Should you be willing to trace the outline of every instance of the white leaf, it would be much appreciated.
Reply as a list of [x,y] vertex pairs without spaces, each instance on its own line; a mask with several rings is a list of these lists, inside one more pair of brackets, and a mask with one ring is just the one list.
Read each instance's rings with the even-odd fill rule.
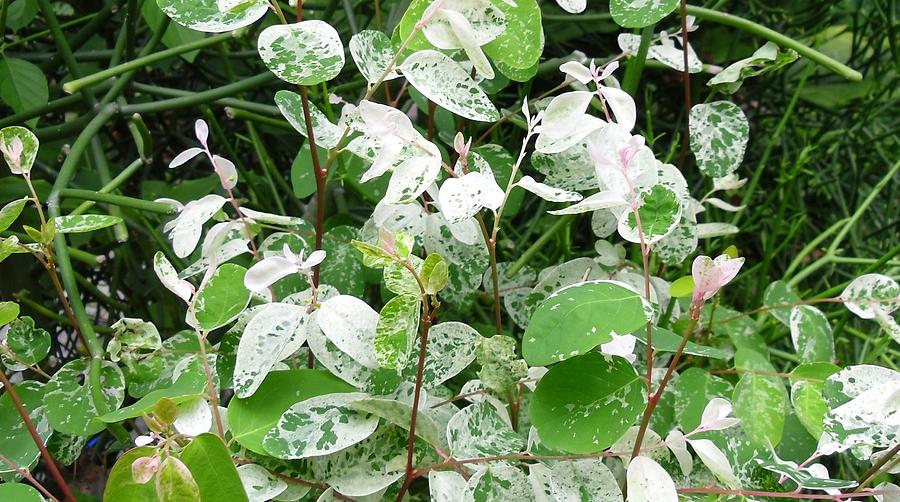
[[219,211],[226,201],[222,196],[212,194],[191,202],[184,207],[176,218],[165,225],[164,229],[173,243],[173,249],[176,255],[180,258],[186,257],[194,251],[201,237],[202,227],[215,213]]
[[731,402],[725,399],[717,397],[709,401],[702,414],[700,428],[707,431],[716,430],[722,430],[733,426],[739,423],[740,419],[729,417],[732,412],[732,406]]
[[264,290],[279,280],[298,271],[298,267],[292,262],[284,257],[276,256],[272,256],[264,259],[254,264],[247,272],[244,278],[245,287],[249,290],[255,292],[259,292]]
[[322,302],[317,315],[318,324],[325,336],[340,349],[362,365],[369,368],[379,368],[375,358],[374,343],[376,328],[380,315],[364,301],[349,295],[341,295]]
[[678,496],[674,483],[668,473],[656,462],[646,456],[636,456],[629,464],[626,477],[628,490],[627,502],[678,502]]
[[277,225],[292,226],[297,226],[305,224],[304,220],[298,217],[280,215],[258,211],[244,207],[240,207],[240,212],[247,218],[258,223],[265,223]]
[[579,143],[593,132],[604,127],[607,123],[596,117],[586,114],[590,102],[594,97],[593,93],[585,91],[573,91],[556,96],[546,108],[540,125],[535,129],[539,134],[535,147],[537,151],[544,153],[557,153],[566,150]]
[[383,199],[388,203],[394,204],[409,203],[421,195],[438,177],[440,173],[441,161],[437,148],[430,142],[426,142],[426,150],[419,155],[407,159],[394,169],[387,190]]
[[282,480],[278,478],[259,465],[255,464],[246,464],[237,467],[238,474],[244,487],[246,493],[250,502],[265,502],[275,497],[286,490],[287,484]]
[[585,494],[590,494],[590,500],[601,501],[617,501],[622,499],[622,493],[617,481],[610,470],[601,459],[581,459],[570,461],[559,462],[551,465],[551,493],[554,499],[561,502],[574,502],[583,500]]
[[618,124],[629,131],[634,128],[636,121],[636,107],[633,98],[626,92],[620,89],[606,86],[600,86],[599,90],[613,114]]
[[237,350],[233,376],[235,395],[240,398],[251,397],[280,358],[286,345],[291,341],[298,329],[302,329],[306,319],[306,309],[300,306],[286,303],[270,303],[262,306],[244,328]]
[[693,458],[688,450],[685,436],[677,429],[671,431],[667,436],[665,442],[666,445],[675,457],[684,476],[689,476],[693,469]]
[[437,471],[431,470],[428,475],[429,492],[432,502],[460,502],[466,485],[466,480],[458,473],[454,471]]
[[706,439],[690,440],[689,438],[688,442],[709,470],[722,482],[731,489],[741,489],[740,481],[735,475],[729,462],[723,453],[712,441]]
[[195,134],[198,140],[201,144],[206,145],[208,140],[209,132],[209,128],[206,122],[202,119],[198,119],[195,123]]
[[627,201],[618,194],[611,191],[602,191],[586,198],[575,204],[559,210],[547,211],[551,214],[557,215],[576,214],[621,206],[627,204]]
[[696,225],[695,233],[698,239],[703,239],[712,238],[736,234],[739,233],[739,228],[733,225],[725,223],[717,223],[702,223]]
[[195,397],[177,405],[178,413],[173,425],[178,432],[184,435],[194,437],[211,430],[213,417],[211,408],[205,397]]
[[184,164],[203,152],[202,148],[192,147],[178,154],[170,163],[168,167],[171,168],[175,168],[180,166]]
[[568,61],[559,66],[559,70],[581,83],[585,85],[595,80],[591,72],[585,65],[578,61]]
[[449,223],[457,223],[472,217],[485,206],[493,210],[497,209],[502,201],[504,193],[493,178],[486,176],[479,172],[474,171],[457,178],[448,178],[441,187],[439,195],[439,200],[442,212]]
[[717,198],[706,198],[705,202],[717,208],[730,212],[737,212],[745,209],[745,205],[736,206],[726,202],[724,200]]
[[558,5],[564,10],[569,13],[576,14],[581,12],[585,10],[586,6],[586,0],[556,0]]
[[525,175],[515,184],[518,186],[537,195],[543,199],[552,202],[576,202],[582,199],[582,196],[576,192],[560,189],[536,181],[530,176]]
[[238,181],[238,173],[235,164],[230,160],[218,155],[213,155],[213,161],[223,187],[227,190],[234,188]]
[[165,287],[182,299],[185,303],[189,303],[194,292],[194,288],[192,284],[185,280],[179,279],[177,272],[161,251],[158,251],[154,257],[154,270],[157,276]]

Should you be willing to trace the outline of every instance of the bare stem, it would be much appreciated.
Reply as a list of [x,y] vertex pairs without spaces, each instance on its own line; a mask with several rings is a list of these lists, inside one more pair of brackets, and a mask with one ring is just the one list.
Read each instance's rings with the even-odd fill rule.
[[221,438],[225,441],[225,431],[219,409],[217,392],[213,381],[212,372],[208,359],[205,345],[206,341],[206,336],[198,330],[197,333],[200,353],[203,363],[203,365],[207,380],[208,394],[211,402],[211,406],[216,422],[217,430]]

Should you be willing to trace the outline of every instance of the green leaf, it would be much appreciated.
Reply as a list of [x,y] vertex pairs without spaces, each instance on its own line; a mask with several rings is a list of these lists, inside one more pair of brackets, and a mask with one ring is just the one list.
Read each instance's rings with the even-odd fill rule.
[[29,25],[35,18],[39,11],[39,7],[37,1],[33,0],[14,0],[8,3],[8,8],[6,21],[6,25],[11,31],[15,32]]
[[476,350],[476,356],[481,367],[478,374],[485,387],[499,395],[505,396],[519,380],[526,377],[528,373],[528,364],[522,359],[518,358],[516,351],[516,340],[510,336],[496,335],[489,338],[481,338]]
[[181,452],[180,459],[189,469],[199,489],[200,502],[217,502],[226,500],[237,502],[242,502],[248,500],[228,449],[219,437],[213,434],[207,433],[195,437]]
[[695,105],[690,112],[690,146],[702,173],[710,177],[717,178],[726,176],[734,172],[742,162],[749,137],[749,123],[742,110],[736,104],[726,101],[716,101],[714,102]]
[[641,28],[655,24],[671,13],[678,5],[678,0],[610,0],[609,9],[614,21],[624,28]]
[[142,484],[138,483],[134,480],[132,472],[132,463],[140,458],[151,457],[156,453],[156,449],[148,446],[131,449],[118,459],[111,470],[104,489],[103,502],[117,502],[126,500],[130,502],[159,502],[154,482],[149,482]]
[[195,358],[170,387],[151,391],[132,405],[119,409],[98,417],[101,422],[113,423],[142,415],[151,411],[158,402],[163,399],[168,399],[177,404],[203,394],[206,388],[207,383],[205,374],[202,368],[202,362]]
[[115,225],[121,223],[122,219],[116,216],[91,214],[89,215],[72,215],[56,217],[52,220],[56,228],[57,232],[66,234],[71,233],[81,233],[90,232]]
[[410,295],[401,295],[393,298],[387,302],[381,310],[375,333],[375,340],[374,344],[376,359],[381,368],[398,369],[405,367],[412,351],[418,329],[420,312],[419,297]]
[[[652,330],[652,337],[654,351],[676,353],[683,337],[669,330],[654,326]],[[724,360],[728,359],[732,356],[731,352],[721,349],[698,344],[694,342],[688,341],[684,349],[684,353],[714,359],[720,359]],[[646,329],[638,329],[630,334],[634,336],[640,341],[646,345]]]
[[506,15],[507,27],[497,38],[482,47],[486,55],[490,56],[502,71],[504,66],[512,70],[529,70],[537,64],[543,50],[543,43],[541,13],[537,0],[517,0],[515,8],[504,0],[492,0],[492,3]]
[[719,377],[710,374],[704,369],[695,367],[682,372],[673,383],[670,395],[674,396],[675,412],[678,422],[684,431],[691,431],[700,425],[702,413],[709,401],[716,397],[729,398],[732,393],[732,385],[727,381]]
[[449,284],[449,267],[446,261],[437,253],[432,253],[426,257],[422,268],[421,279],[425,287],[425,293],[435,295]]
[[450,448],[450,454],[456,458],[474,458],[507,455],[520,452],[525,446],[522,437],[514,431],[505,411],[501,412],[488,400],[482,400],[459,411],[451,418],[447,425],[447,442]]
[[[768,308],[768,312],[786,327],[790,327],[790,317],[792,305],[800,302],[801,298],[787,282],[782,280],[772,282],[768,285],[764,293],[763,304]],[[776,308],[772,307],[779,306]]]
[[273,428],[284,413],[293,405],[310,398],[326,394],[349,392],[353,391],[353,387],[325,371],[300,369],[298,370],[276,371],[268,374],[256,393],[246,399],[236,398],[232,399],[228,406],[228,421],[234,439],[243,446],[250,450],[264,455],[268,454],[263,446],[263,439],[268,431]]
[[337,31],[326,22],[318,20],[310,20],[286,25],[278,24],[267,27],[258,37],[258,51],[265,65],[281,79],[293,84],[304,85],[316,85],[334,78],[339,74],[344,65],[344,48]]
[[[30,468],[37,463],[40,452],[10,397],[9,393],[0,394],[0,453],[19,466]],[[28,413],[38,432],[38,436],[45,442],[50,438],[53,431],[47,419],[46,409],[43,405],[43,398],[45,385],[34,381],[25,381],[14,386],[23,406]],[[11,482],[20,477],[13,468],[5,463],[0,463],[0,475],[6,482]]]
[[[642,231],[647,242],[654,243],[672,232],[680,221],[682,209],[678,196],[674,191],[662,185],[654,185],[650,191],[641,193],[641,205],[638,210],[640,217]],[[623,237],[632,242],[640,242],[640,236],[638,232],[637,219],[635,214],[632,210],[627,217],[620,219],[619,232]]]
[[358,238],[359,232],[357,228],[349,226],[339,226],[331,229],[326,232],[323,239],[323,248],[327,254],[327,259],[321,264],[320,279],[321,283],[335,287],[340,293],[357,296],[362,296],[365,289],[364,276],[364,268],[357,251],[349,242]]
[[695,287],[695,284],[691,276],[683,276],[672,282],[670,289],[671,296],[677,298],[683,298],[691,296]]
[[11,322],[17,318],[20,312],[20,308],[17,303],[9,301],[2,301],[0,304],[0,327],[1,327]]
[[824,418],[829,409],[823,397],[824,385],[827,378],[841,369],[830,363],[817,362],[798,365],[791,373],[791,386],[790,397],[792,405],[799,421],[814,439],[818,440],[822,435]]
[[15,221],[21,213],[29,199],[26,197],[24,198],[15,200],[5,205],[0,211],[0,232],[7,230]]
[[[534,313],[523,337],[522,352],[525,359],[530,365],[539,366],[551,364],[590,351],[596,347],[612,340],[612,333],[630,333],[648,322],[652,314],[651,308],[640,295],[623,284],[611,281],[589,281],[560,289],[545,299]],[[565,330],[560,330],[560,326],[565,326]]]
[[238,265],[227,263],[219,267],[202,289],[198,292],[194,306],[196,320],[200,329],[208,331],[221,327],[236,319],[247,306],[250,300],[250,292],[244,285],[244,279],[247,269]]
[[162,11],[178,24],[197,31],[218,33],[231,31],[251,24],[255,22],[266,14],[270,4],[265,0],[249,0],[239,8],[233,9],[227,12],[220,12],[218,5],[218,0],[157,0],[158,5]]
[[[302,200],[316,192],[316,182],[309,141],[305,142],[296,156],[292,164],[290,174],[290,179],[293,192],[295,197]],[[317,151],[319,159],[326,159],[328,154],[328,150],[317,144]]]
[[[13,174],[26,174],[30,172],[32,168],[37,155],[40,144],[38,138],[29,130],[23,127],[15,126],[11,126],[0,129],[0,146],[3,146],[3,156],[8,166]],[[10,157],[7,152],[15,151],[20,144],[22,149],[20,157],[16,159]],[[0,79],[0,82],[5,82],[9,79]]]
[[163,460],[156,475],[156,490],[161,501],[190,501],[198,500],[200,495],[199,488],[191,473],[183,463],[175,457],[171,456]]
[[778,377],[753,373],[745,373],[735,387],[733,397],[734,415],[741,419],[741,426],[750,441],[758,447],[773,447],[779,444],[783,435],[788,398],[784,386]]
[[[0,56],[0,99],[18,114],[47,104],[49,95],[48,84],[43,72],[39,67],[27,61],[20,59]],[[32,127],[38,123],[38,118],[27,121]]]
[[29,485],[18,483],[4,483],[0,485],[0,500],[4,500],[6,502],[43,502],[45,500],[37,490]]
[[563,362],[553,367],[538,383],[530,409],[530,417],[545,445],[574,453],[593,453],[608,448],[632,426],[644,410],[645,402],[645,383],[628,361],[620,357],[609,357],[593,352]]
[[[100,421],[93,420],[108,410],[115,410],[123,403],[125,386],[123,374],[116,364],[106,361],[102,362],[99,378],[100,389],[93,389],[90,359],[82,358],[71,361],[58,370],[47,384],[44,400],[50,425],[56,430],[73,435],[91,435],[104,429],[105,425]],[[94,392],[102,396],[104,402],[97,404],[94,400]]]
[[[484,92],[461,65],[441,52],[430,50],[423,50],[415,53],[407,58],[400,66],[401,71],[413,87],[438,105],[462,117],[472,120],[486,122],[493,122],[500,119],[500,114]],[[442,78],[433,78],[439,74]]]
[[[51,336],[46,330],[35,327],[34,320],[30,317],[26,316],[17,319],[10,324],[6,339],[7,348],[17,357],[12,361],[17,367],[21,364],[28,365],[35,365],[44,359],[47,355],[51,346]],[[4,363],[8,364],[4,354]],[[15,310],[18,311],[18,305]]]

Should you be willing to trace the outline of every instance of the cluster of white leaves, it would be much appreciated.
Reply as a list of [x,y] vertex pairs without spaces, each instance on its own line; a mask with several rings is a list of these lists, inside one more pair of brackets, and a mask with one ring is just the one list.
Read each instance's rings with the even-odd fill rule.
[[865,274],[852,281],[844,290],[840,296],[849,310],[862,319],[873,319],[881,326],[884,331],[898,343],[900,343],[900,324],[893,318],[892,313],[900,308],[900,285],[893,279],[887,276],[879,274]]

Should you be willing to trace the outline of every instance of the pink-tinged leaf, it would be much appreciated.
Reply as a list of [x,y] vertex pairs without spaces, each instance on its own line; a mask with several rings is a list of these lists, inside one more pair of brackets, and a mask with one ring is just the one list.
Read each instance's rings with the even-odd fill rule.
[[156,456],[151,457],[140,457],[133,462],[131,466],[132,472],[132,476],[135,482],[141,484],[146,484],[156,473],[160,464],[160,458]]
[[247,272],[244,278],[244,284],[247,289],[251,291],[258,292],[266,289],[280,279],[298,271],[298,267],[294,263],[286,258],[277,256],[273,256],[264,259],[252,266]]
[[171,168],[175,168],[180,166],[184,164],[203,152],[202,148],[192,147],[178,154],[170,163],[168,167]]
[[721,288],[727,284],[737,275],[744,262],[744,258],[738,258],[734,259],[730,258],[726,255],[720,255],[714,260],[707,256],[698,256],[694,261],[692,267],[692,275],[695,285],[694,298],[705,300],[712,298]]
[[722,430],[733,426],[739,423],[740,419],[729,417],[732,411],[732,406],[731,402],[725,399],[716,397],[712,399],[707,405],[702,413],[700,428],[707,431],[714,430]]
[[231,161],[218,155],[214,155],[213,160],[216,171],[219,176],[223,186],[226,190],[230,190],[237,184],[238,178],[238,173],[235,164]]

